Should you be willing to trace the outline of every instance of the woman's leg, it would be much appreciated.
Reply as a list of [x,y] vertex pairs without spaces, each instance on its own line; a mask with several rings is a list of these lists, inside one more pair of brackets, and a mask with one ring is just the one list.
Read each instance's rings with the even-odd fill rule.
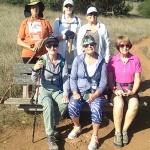
[[123,117],[124,101],[122,97],[120,96],[115,96],[114,99],[113,114],[114,123],[115,129],[114,144],[117,146],[121,147],[122,145],[122,141],[121,126]]
[[128,129],[135,117],[137,113],[139,105],[139,102],[137,98],[132,98],[129,100],[128,107],[125,117],[125,121],[123,127],[123,132],[127,132]]
[[53,100],[54,106],[54,124],[57,125],[58,125],[60,120],[62,116],[65,112],[67,108],[67,104],[64,104],[62,101],[62,97],[63,97],[62,93],[61,93],[58,91],[54,92],[53,91],[52,97],[54,101]]
[[98,141],[98,133],[100,126],[100,125],[102,121],[102,105],[101,100],[102,99],[98,98],[96,99],[90,104],[89,104],[91,111],[92,124],[93,128],[93,132],[90,143],[89,142],[88,149],[97,149]]
[[54,116],[54,107],[52,98],[51,94],[52,94],[51,92],[47,90],[42,87],[40,87],[39,92],[38,101],[43,107],[43,114],[45,129],[47,135],[53,135],[54,133],[54,122],[53,124]]
[[74,96],[72,96],[68,105],[69,114],[74,124],[74,129],[69,133],[68,137],[69,139],[73,139],[77,137],[77,136],[81,131],[81,127],[79,122],[80,110],[83,104],[83,101],[79,100],[74,100],[73,97]]
[[120,96],[115,96],[114,99],[113,114],[114,124],[115,128],[115,132],[121,132],[121,125],[123,117],[124,102],[123,98]]

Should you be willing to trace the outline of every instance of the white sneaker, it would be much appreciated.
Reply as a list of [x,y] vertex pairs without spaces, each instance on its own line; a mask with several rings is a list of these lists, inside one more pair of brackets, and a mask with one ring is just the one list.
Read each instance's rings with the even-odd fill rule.
[[98,141],[98,137],[93,135],[92,134],[91,140],[88,146],[88,150],[96,150],[99,143]]
[[73,130],[69,133],[68,137],[69,139],[73,139],[76,138],[79,133],[81,133],[82,130],[80,125],[79,127],[74,126]]

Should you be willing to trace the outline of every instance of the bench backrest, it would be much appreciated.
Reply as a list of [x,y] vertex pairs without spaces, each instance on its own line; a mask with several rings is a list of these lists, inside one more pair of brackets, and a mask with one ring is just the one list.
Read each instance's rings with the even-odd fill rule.
[[27,84],[33,85],[35,84],[31,79],[31,73],[32,71],[31,66],[33,69],[34,64],[26,64],[22,63],[18,63],[14,65],[14,70],[13,68],[14,73],[13,71],[14,74],[13,79],[13,83],[16,84],[26,85]]

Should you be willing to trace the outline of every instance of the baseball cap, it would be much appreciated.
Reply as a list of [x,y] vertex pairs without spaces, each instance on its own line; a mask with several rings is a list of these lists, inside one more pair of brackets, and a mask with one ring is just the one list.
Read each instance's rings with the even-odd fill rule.
[[87,11],[86,15],[91,14],[89,13],[94,12],[98,13],[97,9],[96,8],[92,6],[93,7],[89,7]]
[[65,5],[70,4],[73,6],[74,6],[74,2],[71,0],[65,0],[63,4],[63,7],[65,7]]
[[53,36],[48,37],[45,41],[44,44],[46,44],[50,42],[54,42],[55,44],[59,44],[59,42],[57,38]]

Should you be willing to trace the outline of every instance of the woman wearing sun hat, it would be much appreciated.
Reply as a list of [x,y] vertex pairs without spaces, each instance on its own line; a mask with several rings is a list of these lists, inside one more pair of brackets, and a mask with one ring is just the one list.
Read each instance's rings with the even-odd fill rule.
[[52,28],[50,24],[46,19],[42,19],[43,15],[44,7],[45,9],[43,2],[42,2],[39,0],[30,0],[30,3],[26,5],[25,6],[24,14],[26,18],[26,19],[23,20],[20,27],[17,40],[17,44],[23,48],[22,54],[21,56],[23,60],[24,63],[28,63],[26,62],[33,56],[36,51],[37,53],[30,63],[35,63],[42,54],[46,53],[46,50],[44,46],[41,49],[41,44],[43,40],[44,39],[52,34]]
[[76,56],[73,62],[70,78],[70,85],[72,93],[68,106],[69,114],[74,124],[74,126],[73,130],[69,133],[68,138],[70,139],[74,139],[78,136],[77,135],[81,133],[82,129],[79,121],[80,111],[84,103],[88,103],[90,108],[92,121],[93,131],[90,143],[89,142],[88,149],[91,150],[95,150],[97,149],[98,139],[98,133],[100,125],[102,121],[102,104],[104,99],[102,95],[102,93],[106,87],[107,83],[106,64],[104,59],[102,56],[95,52],[96,43],[94,39],[91,35],[86,35],[82,40],[82,46],[84,50],[84,53],[78,56]]
[[97,21],[98,13],[97,9],[94,7],[92,6],[87,9],[86,18],[87,20],[87,24],[83,25],[80,29],[78,33],[77,42],[77,51],[78,55],[82,53],[83,53],[82,44],[81,45],[82,38],[86,35],[92,35],[94,38],[97,44],[96,48],[96,52],[105,58],[107,64],[110,56],[110,41],[108,31],[105,25]]
[[[74,58],[77,54],[76,49],[76,40],[78,32],[81,26],[81,20],[77,17],[74,14],[74,2],[71,0],[65,0],[63,4],[63,13],[61,17],[56,18],[56,19],[54,23],[54,36],[56,36],[58,38],[59,42],[59,49],[58,51],[64,58],[67,57],[67,53],[68,47],[70,44],[72,45],[71,54],[70,58],[72,63]],[[71,42],[73,39],[73,44],[71,44]],[[68,60],[69,62],[71,61],[69,60]]]

